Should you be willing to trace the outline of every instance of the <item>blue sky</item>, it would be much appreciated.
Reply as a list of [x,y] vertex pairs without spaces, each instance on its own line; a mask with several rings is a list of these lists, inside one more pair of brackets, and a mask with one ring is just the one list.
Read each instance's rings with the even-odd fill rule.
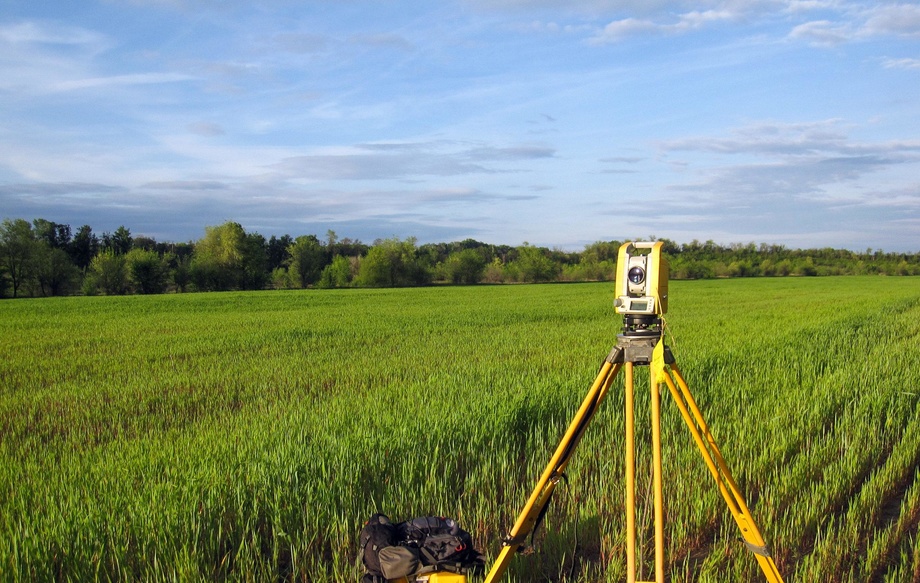
[[920,252],[920,4],[823,0],[674,1],[670,0],[473,0],[446,2],[167,0],[2,1],[0,14],[0,218],[44,218],[76,227],[89,223],[98,234],[125,225],[135,234],[173,241],[198,240],[207,226],[233,220],[266,236],[337,233],[340,238],[416,237],[420,243],[472,238],[496,244],[535,244],[577,251],[593,241],[653,236],[727,243],[774,243],[801,248],[824,247]]

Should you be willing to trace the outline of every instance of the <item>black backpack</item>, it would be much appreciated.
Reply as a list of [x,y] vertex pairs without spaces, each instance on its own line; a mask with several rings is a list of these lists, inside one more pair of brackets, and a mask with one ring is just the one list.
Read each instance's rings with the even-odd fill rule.
[[[375,514],[368,522],[362,531],[361,538],[364,561],[367,573],[361,583],[379,583],[386,580],[439,571],[445,571],[464,574],[480,574],[484,569],[485,557],[474,549],[471,535],[451,519],[440,517],[419,517],[393,526],[387,521],[387,525],[394,529],[390,547],[370,544],[371,533],[367,532],[370,526],[378,533],[381,514]],[[376,540],[379,545],[385,541],[384,536],[379,536]],[[368,558],[369,552],[375,556]]]

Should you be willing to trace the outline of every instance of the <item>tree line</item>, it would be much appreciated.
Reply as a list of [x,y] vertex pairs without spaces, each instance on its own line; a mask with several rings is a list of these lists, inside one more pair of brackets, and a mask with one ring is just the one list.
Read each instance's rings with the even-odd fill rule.
[[[5,219],[0,226],[0,297],[82,295],[303,288],[386,287],[455,284],[602,281],[613,280],[620,241],[594,242],[578,253],[524,244],[516,247],[489,244],[471,239],[455,242],[418,245],[415,238],[378,239],[371,244],[338,236],[330,229],[322,240],[315,235],[269,237],[247,231],[235,221],[207,227],[201,240],[183,243],[159,242],[147,236],[133,236],[125,226],[98,236],[85,224],[73,232],[70,226],[46,220]],[[642,238],[664,242],[663,251],[670,261],[671,279],[701,279],[727,277],[855,275],[920,275],[920,253],[890,253],[871,249],[861,252],[827,248],[802,250],[767,244],[742,244],[720,245],[711,241],[680,244],[667,239]]]

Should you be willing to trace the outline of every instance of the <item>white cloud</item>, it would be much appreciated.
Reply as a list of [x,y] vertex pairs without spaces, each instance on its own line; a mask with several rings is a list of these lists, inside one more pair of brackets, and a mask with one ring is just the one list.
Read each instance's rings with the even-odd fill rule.
[[809,41],[816,46],[833,46],[877,36],[885,36],[920,37],[920,6],[911,4],[884,4],[861,10],[852,4],[842,3],[839,5],[815,6],[815,9],[824,9],[824,14],[835,17],[802,23],[794,27],[787,38]]
[[920,6],[913,4],[898,4],[896,5],[883,6],[871,9],[862,30],[863,34],[880,35],[891,34],[910,37],[920,37]]
[[920,69],[920,59],[914,58],[890,58],[882,60],[883,68],[908,69]]
[[795,26],[789,34],[789,38],[799,40],[805,40],[819,46],[835,46],[853,40],[855,35],[851,27],[846,24],[837,24],[827,20],[809,22]]
[[592,43],[598,44],[618,42],[627,37],[646,34],[675,35],[701,29],[714,24],[734,20],[738,15],[730,10],[708,10],[706,11],[693,11],[681,14],[675,22],[661,22],[645,19],[639,19],[631,17],[611,22],[605,26],[603,30],[591,39]]
[[649,20],[641,20],[634,18],[626,18],[620,20],[614,21],[606,25],[601,33],[595,36],[592,41],[597,43],[612,42],[617,42],[627,37],[647,33],[653,33],[660,30],[660,26]]
[[192,75],[178,73],[135,73],[131,74],[75,79],[57,82],[47,88],[50,92],[69,91],[96,88],[120,86],[143,85],[181,82],[196,79]]
[[58,45],[91,47],[95,49],[100,49],[108,44],[104,36],[96,32],[83,28],[36,21],[24,21],[14,24],[0,25],[0,41],[16,45]]
[[829,9],[840,9],[841,2],[837,0],[786,0],[785,4],[784,12],[791,13],[813,12],[813,11]]

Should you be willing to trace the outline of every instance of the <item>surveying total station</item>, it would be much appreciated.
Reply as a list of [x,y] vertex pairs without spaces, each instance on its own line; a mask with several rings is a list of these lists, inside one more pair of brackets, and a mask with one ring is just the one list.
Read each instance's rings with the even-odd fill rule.
[[670,348],[665,345],[662,318],[668,307],[668,262],[662,255],[663,242],[631,242],[621,245],[618,255],[614,307],[624,318],[623,329],[585,398],[504,543],[503,548],[484,581],[488,583],[500,580],[513,556],[543,515],[551,496],[588,425],[621,369],[625,372],[625,490],[627,583],[644,583],[637,581],[637,567],[642,555],[636,548],[636,453],[634,411],[634,366],[650,366],[652,471],[654,503],[654,582],[665,582],[663,481],[660,422],[660,386],[666,385],[676,404],[704,461],[741,532],[744,544],[753,553],[769,583],[782,583],[782,577],[756,524],[676,363]]
[[[506,570],[511,559],[542,518],[556,486],[564,477],[564,472],[577,446],[620,370],[624,370],[625,423],[626,583],[652,583],[636,579],[644,574],[643,552],[637,548],[636,501],[636,455],[634,401],[634,367],[649,366],[654,530],[654,583],[665,582],[664,510],[661,438],[661,385],[666,386],[677,406],[700,453],[741,533],[744,544],[754,555],[768,582],[779,583],[783,581],[769,549],[755,523],[738,486],[734,480],[664,338],[663,316],[668,308],[668,263],[662,255],[663,242],[631,242],[621,245],[618,255],[614,305],[616,312],[623,316],[623,330],[617,337],[617,342],[604,361],[600,371],[507,537],[500,552],[485,579],[486,583],[498,581]],[[431,583],[466,583],[465,575],[439,572],[412,579]]]

